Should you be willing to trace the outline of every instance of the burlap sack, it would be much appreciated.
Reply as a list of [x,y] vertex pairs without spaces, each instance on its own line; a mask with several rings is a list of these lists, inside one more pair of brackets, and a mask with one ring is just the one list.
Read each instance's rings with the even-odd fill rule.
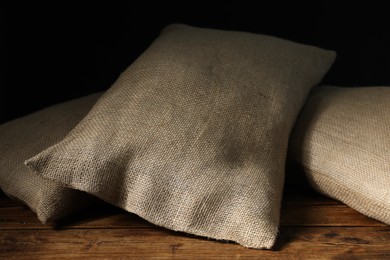
[[335,53],[271,37],[246,33],[202,29],[181,25],[172,25],[165,29],[161,35],[143,55],[123,73],[114,85],[80,124],[61,142],[27,161],[28,165],[47,178],[54,179],[74,188],[88,192],[106,201],[138,215],[153,223],[171,229],[217,239],[232,240],[248,247],[259,248],[270,248],[273,244],[278,231],[280,205],[284,179],[284,169],[288,137],[294,121],[311,87],[319,82],[331,65],[335,57]]
[[24,165],[24,161],[44,149],[63,139],[68,132],[84,117],[92,106],[97,100],[101,94],[95,94],[86,97],[61,104],[39,111],[27,116],[6,123],[0,126],[0,187],[6,194],[27,204],[31,209],[37,213],[38,217],[42,222],[58,220],[90,202],[90,196],[82,192],[69,189],[38,176]]
[[343,88],[325,86],[316,88],[306,105],[295,127],[291,140],[289,152],[289,157],[303,166],[306,175],[315,189],[324,194],[339,200],[366,215],[390,225],[390,87],[377,87]]

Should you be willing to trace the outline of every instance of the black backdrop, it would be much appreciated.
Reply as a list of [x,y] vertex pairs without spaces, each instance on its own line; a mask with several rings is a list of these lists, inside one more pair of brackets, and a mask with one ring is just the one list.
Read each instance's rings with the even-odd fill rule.
[[390,16],[387,8],[371,1],[364,3],[355,3],[345,6],[327,1],[314,1],[310,4],[285,3],[276,1],[271,4],[262,4],[262,1],[225,1],[221,3],[193,1],[181,1],[180,4],[164,1],[158,4],[149,1],[120,3],[95,1],[88,4],[50,3],[37,3],[31,0],[30,3],[13,2],[2,6],[0,10],[2,43],[2,66],[5,62],[1,83],[2,95],[1,123],[53,104],[109,88],[118,76],[152,41],[163,27],[169,23],[178,22],[198,26],[247,31],[273,35],[338,51],[338,57],[336,62],[322,83],[345,86],[390,85]]

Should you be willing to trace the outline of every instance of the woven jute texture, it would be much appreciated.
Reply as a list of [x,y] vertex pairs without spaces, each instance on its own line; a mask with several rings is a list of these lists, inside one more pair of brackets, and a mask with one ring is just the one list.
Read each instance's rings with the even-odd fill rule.
[[324,194],[339,200],[366,215],[390,225],[390,87],[373,87],[343,88],[327,86],[315,88],[296,124],[291,139],[289,151],[289,158],[301,164],[309,180],[315,189]]
[[9,196],[19,200],[27,204],[31,209],[37,213],[39,219],[43,222],[57,220],[73,212],[90,201],[91,196],[79,191],[69,189],[42,178],[33,173],[29,168],[24,165],[24,161],[32,156],[63,139],[68,133],[87,113],[94,103],[101,94],[94,94],[89,96],[47,108],[29,115],[6,123],[0,126],[0,188]]
[[82,122],[61,142],[29,160],[27,164],[47,178],[54,179],[72,187],[91,193],[104,200],[136,214],[155,224],[171,229],[222,240],[233,240],[247,247],[260,248],[269,248],[273,245],[278,229],[281,197],[284,179],[284,169],[288,137],[294,121],[311,87],[319,82],[331,65],[335,57],[335,53],[271,37],[245,33],[203,29],[182,25],[171,25],[163,30],[159,38],[127,69]]

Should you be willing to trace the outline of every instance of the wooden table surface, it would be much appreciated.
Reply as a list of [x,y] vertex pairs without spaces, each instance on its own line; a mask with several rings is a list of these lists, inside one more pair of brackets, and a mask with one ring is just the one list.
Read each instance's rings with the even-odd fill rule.
[[282,210],[280,234],[273,250],[258,250],[245,248],[232,242],[221,242],[172,231],[152,225],[135,215],[105,204],[85,211],[67,219],[58,224],[41,224],[32,211],[21,204],[11,200],[0,192],[0,258],[10,259],[15,258],[35,259],[52,258],[95,258],[160,259],[241,259],[252,258],[273,259],[390,259],[390,227],[364,216],[343,204],[318,194],[310,188],[301,174],[289,173],[286,182]]

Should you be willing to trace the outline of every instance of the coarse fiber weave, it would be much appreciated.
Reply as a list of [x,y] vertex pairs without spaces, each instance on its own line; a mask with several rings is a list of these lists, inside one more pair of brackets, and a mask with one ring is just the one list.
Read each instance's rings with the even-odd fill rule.
[[390,87],[371,87],[345,88],[324,86],[316,88],[306,105],[297,123],[291,138],[289,157],[303,166],[304,171],[313,187],[322,193],[339,200],[366,215],[390,225]]
[[195,28],[183,25],[172,25],[165,29],[160,36],[138,60],[128,68],[88,115],[64,140],[29,160],[27,164],[46,178],[54,179],[74,188],[93,194],[106,201],[136,214],[155,224],[171,229],[217,239],[232,240],[248,247],[259,248],[270,248],[274,243],[277,234],[284,177],[284,169],[288,137],[293,124],[310,88],[318,83],[331,65],[336,53],[272,37],[247,33]]
[[61,140],[87,113],[92,106],[102,94],[94,94],[89,96],[50,107],[32,114],[6,123],[0,126],[0,188],[9,196],[17,199],[27,204],[37,215],[42,222],[53,221],[57,220],[75,211],[93,201],[91,196],[79,191],[70,189],[47,180],[33,173],[29,168],[24,165],[25,160],[46,148]]

